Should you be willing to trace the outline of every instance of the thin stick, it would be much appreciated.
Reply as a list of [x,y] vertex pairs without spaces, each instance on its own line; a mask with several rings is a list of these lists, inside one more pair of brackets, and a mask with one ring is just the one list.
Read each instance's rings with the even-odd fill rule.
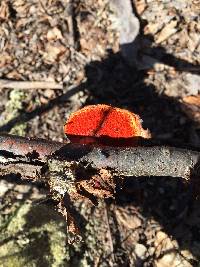
[[107,203],[105,202],[104,201],[105,205],[105,211],[106,221],[108,229],[108,240],[110,247],[110,252],[112,259],[114,265],[115,262],[114,248],[112,235],[109,219],[109,207]]
[[45,81],[16,81],[4,79],[0,79],[0,88],[15,89],[29,90],[34,89],[57,89],[62,90],[63,88],[63,84],[55,83],[57,82]]
[[68,4],[68,16],[67,18],[69,30],[69,41],[68,39],[70,46],[72,46],[74,49],[75,45],[75,35],[74,24],[73,19],[74,13],[73,6],[73,2],[70,0]]

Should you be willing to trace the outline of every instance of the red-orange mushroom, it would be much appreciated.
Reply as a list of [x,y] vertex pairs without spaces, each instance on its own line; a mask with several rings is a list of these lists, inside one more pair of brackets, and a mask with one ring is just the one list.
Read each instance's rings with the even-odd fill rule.
[[110,105],[99,104],[101,105],[90,105],[83,108],[73,113],[69,118],[64,127],[64,131],[67,136],[72,142],[85,143],[91,143],[111,145],[132,145],[136,142],[132,142],[138,137],[149,138],[150,136],[149,131],[142,128],[141,120],[139,116],[127,110],[109,106]]

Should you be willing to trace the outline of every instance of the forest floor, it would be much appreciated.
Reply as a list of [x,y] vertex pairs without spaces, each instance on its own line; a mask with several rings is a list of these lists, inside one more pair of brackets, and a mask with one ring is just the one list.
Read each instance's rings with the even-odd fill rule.
[[[30,0],[0,0],[0,79],[32,81],[54,81],[64,85],[63,90],[41,89],[0,89],[0,131],[23,136],[65,141],[63,126],[71,113],[86,105],[102,103],[124,108],[139,114],[143,121],[144,128],[148,128],[154,138],[172,142],[176,145],[190,145],[199,150],[200,144],[200,0],[133,0],[133,11],[140,21],[140,33],[137,39],[139,46],[132,65],[128,59],[131,55],[123,55],[119,40],[119,21],[108,0]],[[67,245],[66,222],[48,201],[43,201],[47,197],[47,189],[41,184],[30,184],[16,179],[15,183],[10,177],[0,180],[0,267],[89,266],[133,266],[178,267],[200,266],[200,202],[198,184],[187,183],[171,177],[145,177],[127,181],[117,193],[115,199],[102,200],[96,208],[86,201],[79,201],[74,208],[79,213],[79,222],[83,235],[83,241],[77,244]]]

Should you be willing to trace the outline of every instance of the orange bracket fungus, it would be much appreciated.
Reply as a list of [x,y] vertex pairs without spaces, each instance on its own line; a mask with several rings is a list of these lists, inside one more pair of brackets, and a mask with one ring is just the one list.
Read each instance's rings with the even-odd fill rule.
[[69,118],[64,127],[64,131],[67,136],[71,142],[77,143],[88,144],[108,145],[127,146],[134,146],[137,142],[137,138],[149,138],[150,136],[149,131],[142,128],[141,120],[139,116],[127,110],[110,106],[108,105],[100,104],[98,105],[90,105],[83,108],[72,114]]

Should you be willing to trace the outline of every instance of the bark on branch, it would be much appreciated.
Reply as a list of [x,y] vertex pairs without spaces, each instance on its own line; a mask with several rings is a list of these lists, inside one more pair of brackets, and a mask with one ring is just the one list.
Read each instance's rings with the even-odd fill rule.
[[47,177],[46,174],[49,170],[54,171],[49,165],[50,159],[56,159],[55,172],[59,163],[65,165],[65,169],[70,168],[76,164],[76,169],[84,170],[86,174],[92,170],[98,171],[105,169],[110,171],[117,176],[162,176],[181,177],[188,180],[192,174],[199,176],[200,172],[200,152],[172,147],[158,146],[119,147],[96,147],[87,145],[71,144],[65,144],[51,141],[31,139],[8,135],[0,135],[0,175],[10,174],[12,173],[17,174],[24,178],[35,180],[46,181]]

